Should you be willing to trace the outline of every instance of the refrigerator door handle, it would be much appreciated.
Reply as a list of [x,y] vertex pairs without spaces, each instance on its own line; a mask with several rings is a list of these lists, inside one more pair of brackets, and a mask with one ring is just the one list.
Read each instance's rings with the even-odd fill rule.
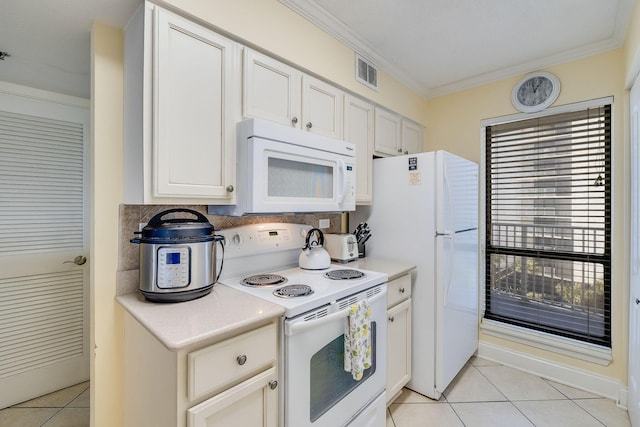
[[443,306],[447,306],[447,301],[448,295],[452,280],[454,264],[453,262],[455,250],[455,241],[454,237],[455,233],[446,231],[442,233],[436,231],[436,237],[442,237],[450,241],[450,252],[448,258],[448,274],[446,278],[447,279],[443,278]]

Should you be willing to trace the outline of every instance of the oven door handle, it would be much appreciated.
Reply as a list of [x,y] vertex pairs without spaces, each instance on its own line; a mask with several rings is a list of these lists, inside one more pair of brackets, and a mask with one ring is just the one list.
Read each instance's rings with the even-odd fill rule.
[[[307,321],[301,320],[290,322],[285,322],[285,335],[290,336],[312,329],[342,318],[346,318],[349,314],[350,306],[347,306],[346,308],[319,318]],[[368,299],[371,304],[381,298],[386,298],[386,292],[381,292]]]

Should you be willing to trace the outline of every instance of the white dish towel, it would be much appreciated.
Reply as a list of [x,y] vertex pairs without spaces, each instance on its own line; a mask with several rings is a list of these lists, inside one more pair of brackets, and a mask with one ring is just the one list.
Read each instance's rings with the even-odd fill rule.
[[349,314],[345,321],[344,358],[344,371],[351,372],[354,380],[358,381],[362,379],[364,371],[371,366],[371,312],[368,300],[365,299],[357,303],[352,304],[350,308]]

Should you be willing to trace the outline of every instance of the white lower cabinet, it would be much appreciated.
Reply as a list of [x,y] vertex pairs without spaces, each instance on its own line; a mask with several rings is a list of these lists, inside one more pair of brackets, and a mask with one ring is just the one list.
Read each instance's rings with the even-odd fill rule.
[[276,427],[278,422],[277,392],[272,391],[277,388],[276,372],[275,368],[271,368],[208,400],[188,410],[188,427],[239,426],[268,427]]
[[387,298],[387,387],[387,405],[394,401],[411,378],[411,307],[412,303],[411,294],[411,274],[409,273],[391,281],[388,285]]
[[273,323],[212,344],[206,343],[171,352],[130,315],[125,314],[125,426],[146,427],[254,426],[259,427],[276,427],[278,423],[277,324]]

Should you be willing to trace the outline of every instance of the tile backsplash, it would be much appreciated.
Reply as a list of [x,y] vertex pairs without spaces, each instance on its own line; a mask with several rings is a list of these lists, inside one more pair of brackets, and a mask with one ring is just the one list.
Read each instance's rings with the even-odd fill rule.
[[120,205],[119,249],[117,283],[117,295],[137,292],[138,287],[139,255],[139,246],[129,242],[134,236],[134,232],[139,230],[139,224],[145,224],[155,215],[165,210],[179,207],[191,209],[204,214],[213,225],[215,230],[239,226],[247,224],[275,222],[298,223],[310,225],[314,227],[318,227],[320,219],[330,219],[330,227],[322,231],[329,233],[339,233],[341,229],[342,215],[333,213],[329,214],[324,213],[318,214],[260,216],[235,217],[214,215],[207,214],[207,206],[203,205],[191,206],[129,205]]

